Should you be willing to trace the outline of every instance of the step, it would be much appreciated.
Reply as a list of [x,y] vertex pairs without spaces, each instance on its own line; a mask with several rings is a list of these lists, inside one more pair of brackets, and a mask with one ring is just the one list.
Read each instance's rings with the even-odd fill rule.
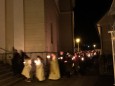
[[13,79],[11,79],[13,80],[9,82],[2,85],[0,85],[1,86],[12,86],[16,83],[17,83],[25,79],[21,77]]
[[13,73],[11,72],[7,72],[3,74],[0,74],[0,80],[11,75],[13,75]]
[[22,76],[18,75],[16,76],[10,76],[3,78],[5,79],[0,80],[0,86],[12,86],[12,84],[13,84],[24,79]]
[[8,68],[0,70],[0,75],[8,72],[11,72],[11,69]]
[[11,66],[6,64],[0,63],[0,86],[14,86],[12,85],[24,79],[25,78],[21,75],[16,75],[14,76],[12,71]]

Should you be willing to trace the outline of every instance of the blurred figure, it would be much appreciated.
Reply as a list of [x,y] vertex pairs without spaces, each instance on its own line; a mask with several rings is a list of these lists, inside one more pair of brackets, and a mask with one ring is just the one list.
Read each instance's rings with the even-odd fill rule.
[[31,63],[31,58],[29,57],[25,57],[24,61],[23,64],[24,62],[24,67],[21,74],[25,76],[26,77],[26,81],[29,82],[31,82],[31,76],[30,72],[32,68]]
[[49,76],[50,68],[50,64],[51,56],[48,54],[46,58],[46,62],[44,67],[45,71],[45,77],[48,78]]
[[50,70],[49,77],[48,78],[52,80],[56,80],[60,79],[60,72],[59,68],[58,61],[55,54],[52,53],[51,56],[50,66]]
[[24,51],[20,50],[19,53],[20,57],[19,68],[19,72],[21,73],[23,69],[24,66],[23,61],[24,63],[24,58],[27,57],[28,57]]
[[38,55],[35,61],[36,67],[36,78],[40,81],[44,81],[45,79],[45,75],[44,71],[43,62],[42,63],[43,59],[39,56]]
[[79,65],[80,58],[78,57],[77,53],[74,53],[73,57],[72,58],[73,64],[72,65],[74,73],[75,74],[77,75],[79,71],[80,66]]
[[65,58],[64,53],[63,51],[60,51],[58,57],[58,59],[60,71],[61,78],[65,75],[65,71],[64,62]]
[[65,62],[64,60],[65,69],[65,73],[68,78],[70,77],[72,70],[72,66],[73,62],[72,59],[72,55],[67,52]]
[[34,79],[36,76],[36,65],[35,60],[36,62],[37,57],[32,57],[31,60],[31,70],[30,71],[31,79]]
[[13,49],[13,58],[11,59],[12,63],[12,67],[14,75],[20,74],[20,56],[17,50],[15,49]]

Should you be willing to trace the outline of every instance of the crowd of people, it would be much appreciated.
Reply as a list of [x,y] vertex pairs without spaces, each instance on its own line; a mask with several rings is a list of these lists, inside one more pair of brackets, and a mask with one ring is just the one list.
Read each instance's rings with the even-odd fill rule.
[[[23,75],[26,79],[25,81],[27,82],[31,82],[31,80],[35,78],[39,81],[43,81],[47,78],[52,80],[56,80],[60,79],[60,71],[57,58],[56,54],[52,53],[50,54],[50,58],[46,58],[48,59],[45,61],[44,60],[41,56],[32,57],[32,58],[27,55],[22,51],[18,52],[17,50],[14,50],[13,54],[12,63],[12,67],[14,75],[18,75],[19,74]],[[45,67],[46,66],[48,67]]]
[[88,51],[75,52],[72,54],[71,54],[68,52],[66,52],[60,51],[59,54],[52,53],[48,54],[45,60],[44,61],[43,57],[39,56],[39,55],[35,57],[32,57],[32,58],[27,55],[26,54],[26,53],[21,50],[19,53],[17,50],[14,50],[13,54],[12,63],[12,70],[13,68],[14,75],[20,74],[24,76],[25,77],[27,82],[31,82],[31,79],[32,81],[35,77],[38,81],[43,81],[47,79],[53,80],[57,80],[61,78],[66,77],[68,78],[72,76],[71,75],[80,73],[81,75],[85,74],[86,69],[93,64],[95,64],[97,60],[96,60],[98,57],[98,52],[94,51],[90,51],[90,52]]

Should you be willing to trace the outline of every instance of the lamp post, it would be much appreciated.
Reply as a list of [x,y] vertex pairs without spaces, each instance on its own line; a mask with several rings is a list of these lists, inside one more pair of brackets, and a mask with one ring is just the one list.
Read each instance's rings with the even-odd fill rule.
[[80,49],[79,48],[80,38],[78,38],[77,37],[76,42],[78,45],[78,49],[77,47],[78,53]]
[[93,44],[94,49],[95,51],[96,45],[96,44]]

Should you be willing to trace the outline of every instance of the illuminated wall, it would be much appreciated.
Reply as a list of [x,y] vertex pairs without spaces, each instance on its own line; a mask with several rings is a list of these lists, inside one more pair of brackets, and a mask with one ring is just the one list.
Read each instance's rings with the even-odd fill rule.
[[39,51],[37,52],[44,52],[45,50],[45,34],[44,19],[44,0],[24,0],[24,21],[25,37],[25,51],[31,52],[31,51],[35,52]]
[[58,36],[59,22],[59,7],[58,9],[56,2],[55,4],[54,0],[45,0],[45,24],[46,38],[46,51],[49,51],[56,52],[58,47],[59,47],[58,44],[58,40],[59,42]]
[[60,39],[59,44],[59,50],[68,51],[73,52],[74,43],[73,42],[73,36],[74,30],[73,19],[73,15],[72,8],[73,10],[72,1],[74,0],[61,0],[59,1],[60,7],[60,21],[59,19],[60,23],[59,27],[60,25],[59,32],[59,41]]
[[5,37],[6,35],[5,39],[6,45],[5,45],[7,50],[12,50],[12,48],[14,45],[14,22],[13,18],[14,20],[13,15],[14,15],[13,12],[14,12],[13,7],[13,0],[6,0],[5,4],[6,2],[5,7],[6,7],[5,10]]
[[0,0],[0,11],[1,9],[0,16],[0,48],[3,48],[11,51],[13,47],[17,49],[18,50],[23,50],[27,52],[43,52],[47,51],[52,52],[56,52],[59,50],[73,50],[73,28],[71,6],[71,0]]
[[[4,0],[0,0],[0,12],[1,10],[0,15],[0,48],[4,48],[5,50],[5,1]],[[0,50],[0,52],[3,52],[3,50]]]

